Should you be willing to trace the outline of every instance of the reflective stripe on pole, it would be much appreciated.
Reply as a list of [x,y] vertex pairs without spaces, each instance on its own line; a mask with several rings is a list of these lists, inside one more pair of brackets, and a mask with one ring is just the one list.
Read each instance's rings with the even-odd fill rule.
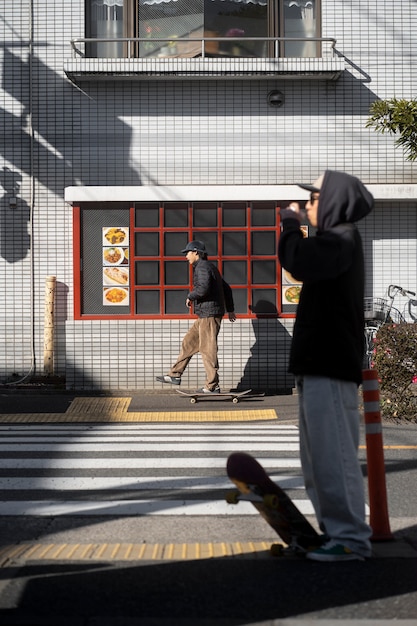
[[375,541],[392,540],[393,536],[390,529],[387,500],[382,430],[378,375],[376,370],[363,370],[363,390],[364,412],[366,435],[366,445],[368,472],[368,480],[370,515],[370,523],[373,533],[371,540]]

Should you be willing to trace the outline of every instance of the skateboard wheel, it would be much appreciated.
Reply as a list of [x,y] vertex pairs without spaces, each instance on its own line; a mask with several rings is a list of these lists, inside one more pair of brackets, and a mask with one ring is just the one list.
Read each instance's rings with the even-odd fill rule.
[[228,504],[237,504],[239,501],[239,492],[235,490],[236,491],[231,491],[227,492],[226,496],[226,500]]
[[278,557],[282,556],[283,554],[284,547],[283,544],[275,543],[277,544],[272,544],[270,548],[270,552],[271,556]]
[[276,495],[272,494],[265,494],[263,499],[264,501],[265,506],[272,509],[277,509],[278,507],[278,499]]
[[239,402],[239,399],[236,397],[233,397],[232,401],[235,405],[236,404]]
[[193,397],[190,399],[190,403],[192,404],[196,404],[197,400],[197,399]]

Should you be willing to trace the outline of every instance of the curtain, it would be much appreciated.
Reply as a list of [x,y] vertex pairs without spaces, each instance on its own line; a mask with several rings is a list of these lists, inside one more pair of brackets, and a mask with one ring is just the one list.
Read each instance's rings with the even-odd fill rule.
[[311,8],[314,6],[314,2],[311,0],[285,0],[285,5],[289,6],[290,8],[294,6],[302,9],[305,8]]
[[[231,2],[247,4],[257,4],[263,6],[267,6],[267,0],[220,0],[223,2]],[[139,0],[139,3],[143,5],[153,5],[157,4],[173,2],[177,2],[179,0]]]
[[313,19],[314,5],[315,4],[314,0],[285,0],[284,5],[290,8],[299,8],[301,13],[302,19]]
[[111,7],[118,6],[119,6],[123,7],[124,1],[125,0],[93,0],[91,5]]
[[[123,38],[123,10],[124,0],[90,0],[90,31],[89,36],[93,38],[117,40]],[[114,58],[119,58],[123,56],[123,43],[118,41],[91,43],[88,48],[88,54],[93,57]]]

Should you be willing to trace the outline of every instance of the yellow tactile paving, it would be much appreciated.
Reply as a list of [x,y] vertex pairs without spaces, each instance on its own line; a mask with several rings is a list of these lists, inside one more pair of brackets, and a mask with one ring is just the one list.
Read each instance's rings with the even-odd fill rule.
[[251,409],[247,410],[237,409],[228,411],[222,410],[159,411],[128,412],[131,401],[131,397],[109,398],[83,397],[75,398],[65,413],[40,413],[6,414],[0,415],[0,423],[50,423],[113,422],[215,422],[273,420],[278,418],[274,409]]
[[77,421],[70,418],[65,418],[65,414],[53,413],[42,414],[40,413],[24,413],[20,414],[0,414],[0,423],[17,423],[15,424],[37,422],[41,423],[68,422]]
[[215,558],[246,558],[250,559],[269,558],[271,544],[267,542],[197,543],[169,544],[136,544],[120,543],[98,544],[41,544],[37,543],[5,546],[0,549],[0,567],[10,567],[17,563],[39,561],[161,561],[196,560]]
[[66,412],[67,415],[81,416],[79,415],[95,417],[99,416],[116,420],[127,413],[131,401],[131,397],[123,397],[119,398],[115,397],[106,398],[98,397],[90,397],[88,398],[75,398]]
[[[244,542],[191,543],[173,544],[150,544],[146,543],[138,544],[123,543],[83,544],[69,544],[65,543],[55,544],[30,543],[4,546],[0,548],[0,568],[11,567],[29,562],[48,561],[80,561],[84,562],[141,561],[177,561],[228,558],[237,559],[260,559],[279,558],[271,554],[271,542]],[[404,541],[373,543],[373,558],[416,558],[417,551]]]

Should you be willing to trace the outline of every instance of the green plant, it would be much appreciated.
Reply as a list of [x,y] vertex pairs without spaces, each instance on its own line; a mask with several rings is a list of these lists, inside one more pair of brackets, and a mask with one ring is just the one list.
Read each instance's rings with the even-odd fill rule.
[[417,99],[409,100],[393,98],[388,100],[377,100],[373,102],[370,108],[370,116],[367,121],[366,127],[371,128],[382,134],[386,133],[398,135],[394,145],[403,148],[406,160],[413,161],[417,160]]
[[397,325],[393,324],[383,325],[378,331],[375,342],[374,365],[380,381],[380,395],[381,413],[384,418],[405,420],[417,422],[417,324],[402,323]]

